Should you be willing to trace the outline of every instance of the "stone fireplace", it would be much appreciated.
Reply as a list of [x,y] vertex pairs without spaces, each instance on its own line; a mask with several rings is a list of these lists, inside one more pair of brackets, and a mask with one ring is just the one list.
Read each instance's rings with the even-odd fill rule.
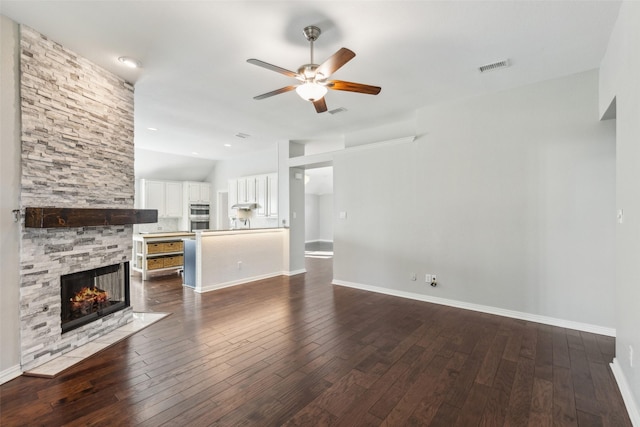
[[[21,107],[22,139],[21,206],[24,220],[25,209],[32,207],[133,209],[134,199],[133,89],[132,85],[26,26],[20,26]],[[127,306],[118,311],[93,316],[91,323],[74,325],[72,329],[63,326],[64,312],[62,290],[62,279],[91,270],[103,272],[115,265],[119,266],[128,263],[132,248],[132,225],[71,226],[52,228],[35,228],[26,226],[23,220],[21,236],[20,273],[21,370],[27,371],[102,336],[132,320],[132,308]],[[106,285],[98,282],[99,289]]]

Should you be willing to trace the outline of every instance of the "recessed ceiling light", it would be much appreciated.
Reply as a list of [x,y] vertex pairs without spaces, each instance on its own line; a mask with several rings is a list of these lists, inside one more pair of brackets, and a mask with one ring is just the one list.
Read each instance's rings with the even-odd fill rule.
[[192,151],[192,155],[199,155],[199,153],[194,151],[193,153]]
[[223,145],[226,147],[231,147],[231,144],[227,144],[229,143]]
[[118,58],[119,61],[125,65],[131,68],[141,68],[141,63],[137,60],[133,58],[124,56]]
[[150,131],[156,131],[159,129],[152,127],[148,127],[147,129]]

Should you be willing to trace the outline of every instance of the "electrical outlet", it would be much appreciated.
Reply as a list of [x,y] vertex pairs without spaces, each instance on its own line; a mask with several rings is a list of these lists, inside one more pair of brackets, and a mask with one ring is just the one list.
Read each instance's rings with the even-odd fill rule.
[[238,261],[237,264],[237,269],[240,270],[241,270],[242,266],[242,261]]
[[629,345],[629,361],[630,367],[633,367],[633,359],[634,353],[633,346],[631,345]]
[[415,281],[417,280],[417,276],[416,273],[411,273],[411,281]]
[[425,277],[425,282],[427,283],[431,283],[432,281],[432,275],[430,274],[426,274]]

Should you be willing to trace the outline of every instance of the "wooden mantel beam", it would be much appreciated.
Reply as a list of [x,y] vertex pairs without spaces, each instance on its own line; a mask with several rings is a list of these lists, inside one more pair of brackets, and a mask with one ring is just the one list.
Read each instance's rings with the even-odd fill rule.
[[73,227],[122,225],[131,224],[156,223],[158,219],[158,212],[154,209],[126,209],[108,208],[104,209],[98,208],[67,208],[45,207],[27,207],[25,210],[25,227],[30,228],[42,228]]

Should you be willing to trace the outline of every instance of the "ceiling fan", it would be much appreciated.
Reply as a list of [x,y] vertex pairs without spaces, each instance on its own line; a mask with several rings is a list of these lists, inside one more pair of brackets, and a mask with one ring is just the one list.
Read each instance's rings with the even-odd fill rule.
[[317,113],[328,111],[324,97],[328,89],[361,93],[365,94],[376,95],[381,91],[380,87],[338,80],[327,80],[331,75],[354,57],[356,53],[346,48],[342,48],[320,65],[314,63],[313,44],[321,34],[320,28],[313,26],[306,26],[303,31],[306,38],[310,43],[310,63],[300,66],[296,72],[291,71],[265,62],[257,59],[248,59],[247,62],[282,74],[297,79],[300,83],[288,86],[253,97],[258,100],[294,90],[305,100],[312,102]]

